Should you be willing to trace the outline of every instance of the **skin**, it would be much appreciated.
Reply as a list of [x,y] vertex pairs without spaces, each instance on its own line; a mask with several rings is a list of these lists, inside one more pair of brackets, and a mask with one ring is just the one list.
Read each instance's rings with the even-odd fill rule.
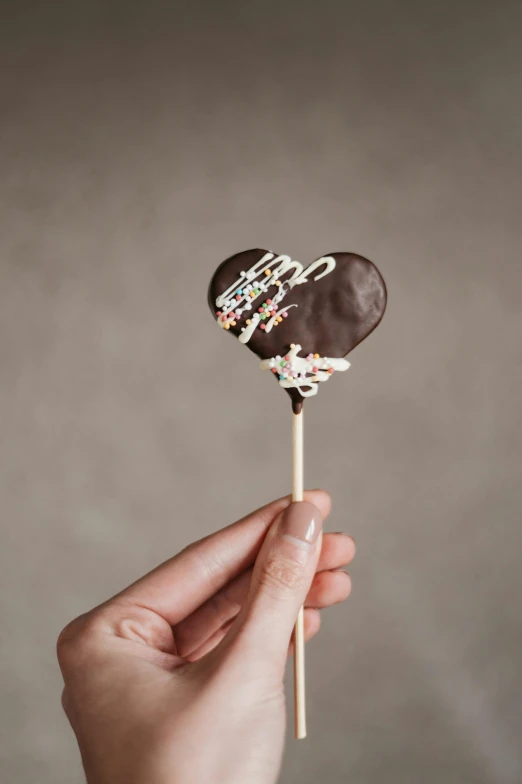
[[[292,630],[299,607],[305,602],[305,633],[308,640],[320,630],[319,609],[343,601],[350,594],[351,580],[342,568],[352,561],[356,546],[349,535],[325,533],[313,545],[284,535],[281,514],[291,501],[285,497],[271,503],[221,531],[195,543],[105,603],[69,623],[58,639],[58,656],[65,683],[62,704],[76,734],[89,784],[270,784],[276,782],[281,764],[286,719],[283,678]],[[330,497],[323,491],[309,491],[304,495],[325,520],[330,510]]]

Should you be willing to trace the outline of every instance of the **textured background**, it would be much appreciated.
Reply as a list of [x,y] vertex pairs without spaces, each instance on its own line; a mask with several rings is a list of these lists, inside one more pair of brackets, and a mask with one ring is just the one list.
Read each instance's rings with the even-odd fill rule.
[[290,489],[290,420],[288,399],[250,354],[214,327],[206,305],[206,285],[217,263],[235,250],[266,245],[306,262],[329,250],[356,250],[377,262],[389,284],[390,304],[382,326],[353,355],[350,373],[329,382],[306,410],[307,485],[327,487],[334,497],[333,530],[349,529],[358,541],[353,597],[345,607],[325,612],[322,634],[308,647],[309,742],[289,742],[281,782],[377,784],[516,784],[522,780],[521,569],[521,382],[522,111],[520,101],[522,8],[514,2],[224,1],[191,2],[22,2],[2,5],[0,72],[0,147],[1,535],[0,779],[7,784],[79,784],[83,780],[73,737],[61,713],[54,641],[62,625],[190,542]]

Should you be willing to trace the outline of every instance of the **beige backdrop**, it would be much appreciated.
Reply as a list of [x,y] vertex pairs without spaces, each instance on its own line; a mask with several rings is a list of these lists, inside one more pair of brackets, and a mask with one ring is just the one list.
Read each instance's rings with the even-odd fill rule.
[[216,264],[229,254],[253,246],[270,247],[305,261],[335,250],[356,250],[377,262],[389,284],[389,309],[380,329],[353,353],[350,373],[333,379],[306,408],[306,484],[329,488],[335,501],[330,530],[348,529],[358,541],[353,597],[345,607],[324,612],[322,633],[308,648],[309,741],[288,744],[281,782],[307,784],[516,784],[522,780],[521,570],[520,471],[522,112],[520,102],[522,11],[519,2],[337,2],[215,1],[189,3],[23,2],[4,4],[0,69],[1,144],[0,331],[2,549],[0,557],[1,636],[0,779],[7,784],[81,784],[78,753],[59,706],[61,682],[54,655],[54,638],[69,619],[99,602],[180,548],[290,488],[289,402],[250,354],[215,328],[206,306],[206,286]]

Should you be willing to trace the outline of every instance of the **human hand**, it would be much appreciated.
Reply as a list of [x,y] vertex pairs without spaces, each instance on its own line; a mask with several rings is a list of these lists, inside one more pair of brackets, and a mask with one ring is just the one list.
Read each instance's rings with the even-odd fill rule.
[[319,631],[319,609],[344,600],[350,594],[350,577],[339,569],[352,560],[355,547],[350,536],[321,533],[322,521],[330,511],[330,497],[323,491],[307,491],[304,502],[290,505],[288,497],[277,500],[228,527],[195,543],[105,603],[68,624],[58,639],[58,656],[65,683],[62,703],[77,737],[88,784],[271,784],[277,780],[283,749],[285,722],[283,675],[293,627],[300,605],[305,604],[305,636],[307,640]]

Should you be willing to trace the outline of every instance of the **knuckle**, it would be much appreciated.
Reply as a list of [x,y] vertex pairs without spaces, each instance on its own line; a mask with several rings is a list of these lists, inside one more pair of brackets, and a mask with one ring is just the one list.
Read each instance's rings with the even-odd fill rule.
[[77,639],[80,629],[83,624],[83,616],[79,616],[65,626],[60,633],[57,640],[57,648],[59,652],[66,648]]
[[261,582],[264,587],[277,593],[290,593],[301,587],[305,578],[305,566],[298,561],[280,553],[268,557],[263,567],[260,578]]
[[66,625],[59,635],[57,641],[57,655],[61,668],[68,667],[72,657],[76,658],[78,652],[85,648],[92,636],[93,632],[93,623],[89,613],[78,617]]

